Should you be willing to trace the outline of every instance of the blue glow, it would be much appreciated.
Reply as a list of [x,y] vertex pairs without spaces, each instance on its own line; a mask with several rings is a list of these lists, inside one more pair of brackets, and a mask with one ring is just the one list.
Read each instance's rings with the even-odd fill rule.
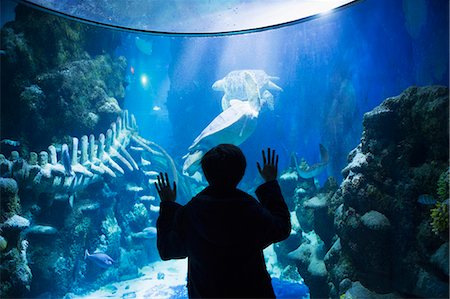
[[149,87],[148,86],[149,80],[147,75],[146,74],[142,74],[140,77],[140,81],[142,86],[145,88]]

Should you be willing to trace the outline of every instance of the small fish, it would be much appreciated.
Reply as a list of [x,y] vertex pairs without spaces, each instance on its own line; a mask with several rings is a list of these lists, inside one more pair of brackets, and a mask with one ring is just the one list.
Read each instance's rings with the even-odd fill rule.
[[156,105],[154,106],[153,106],[152,110],[155,111],[160,111],[161,109],[161,107]]
[[130,72],[133,76],[135,73],[135,68],[132,66],[130,66]]
[[62,147],[62,154],[61,152],[62,158],[62,163],[63,165],[67,176],[74,176],[75,174],[72,168],[71,161],[67,144],[63,144]]
[[146,160],[145,159],[141,157],[141,163],[143,166],[147,166],[152,164],[150,161]]
[[111,257],[104,253],[100,252],[89,254],[88,250],[86,248],[84,257],[85,261],[87,259],[91,261],[98,266],[102,268],[108,268],[112,266],[115,262]]
[[143,230],[143,231],[136,233],[132,233],[131,236],[135,238],[146,239],[152,239],[156,238],[157,234],[157,229],[154,227],[148,227]]
[[143,190],[143,188],[135,185],[130,185],[129,183],[126,187],[126,190],[129,191],[135,192],[139,192]]
[[51,226],[41,225],[34,225],[26,229],[26,234],[45,235],[52,235],[57,233],[58,231],[57,229]]
[[156,179],[149,179],[149,181],[148,181],[150,185],[153,185],[157,182],[159,181]]
[[431,195],[425,194],[423,194],[419,196],[417,202],[424,205],[433,205],[437,203],[436,199],[434,199]]
[[160,207],[159,206],[151,205],[150,206],[150,211],[155,212],[159,212],[160,211]]
[[143,172],[145,176],[154,177],[154,178],[158,176],[159,174],[159,172],[155,171],[143,171]]
[[3,139],[2,141],[1,139],[1,144],[4,144],[9,145],[14,147],[18,147],[20,146],[20,142],[18,141],[13,140],[9,139]]
[[78,208],[78,210],[84,213],[98,210],[100,208],[100,204],[97,202],[95,203],[90,203],[83,205]]
[[156,199],[155,196],[147,195],[142,195],[144,196],[140,196],[139,199],[139,200],[144,201],[154,201]]

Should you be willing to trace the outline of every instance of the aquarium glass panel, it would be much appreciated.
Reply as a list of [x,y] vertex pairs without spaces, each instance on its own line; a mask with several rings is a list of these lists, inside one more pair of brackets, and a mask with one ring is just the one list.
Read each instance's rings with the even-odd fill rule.
[[126,29],[164,34],[201,35],[232,34],[263,30],[286,25],[301,21],[311,17],[326,13],[332,10],[350,3],[355,0],[322,0],[318,1],[304,0],[272,1],[238,0],[225,1],[215,0],[198,0],[194,1],[178,0],[153,0],[111,1],[71,1],[25,0],[24,2],[68,16],[98,24]]
[[[148,1],[84,1],[0,1],[0,298],[189,298],[198,294],[213,297],[349,298],[449,298],[449,4],[448,0],[369,0],[352,2],[316,1]],[[300,3],[337,5],[338,9],[310,12],[300,9],[278,7]]]

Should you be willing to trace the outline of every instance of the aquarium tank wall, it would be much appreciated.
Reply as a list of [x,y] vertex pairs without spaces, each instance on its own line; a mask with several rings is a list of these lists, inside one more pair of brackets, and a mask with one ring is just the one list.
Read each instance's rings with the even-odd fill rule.
[[[1,1],[0,261],[0,298],[186,298],[186,260],[161,261],[156,246],[156,224],[160,201],[154,186],[157,174],[165,171],[178,187],[177,201],[183,205],[208,185],[198,164],[205,151],[222,142],[238,145],[247,157],[247,170],[238,188],[253,195],[262,181],[255,166],[264,148],[271,147],[279,153],[278,181],[291,214],[292,230],[288,239],[265,248],[264,255],[277,298],[449,298],[449,1],[434,0],[290,1],[198,1],[196,5],[183,1],[133,1]],[[308,6],[295,7],[300,1]]]

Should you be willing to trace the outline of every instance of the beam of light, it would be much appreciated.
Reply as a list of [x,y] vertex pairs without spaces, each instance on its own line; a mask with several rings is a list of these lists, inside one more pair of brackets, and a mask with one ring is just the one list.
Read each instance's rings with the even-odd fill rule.
[[148,84],[149,80],[147,75],[146,74],[142,74],[140,77],[140,81],[142,86],[145,88],[149,87],[148,86]]
[[274,76],[280,76],[281,74],[277,73],[279,66],[278,64],[281,59],[279,50],[283,43],[281,40],[283,36],[280,31],[268,32],[264,32],[238,36],[226,37],[222,50],[216,72],[215,81],[222,78],[231,71],[235,70],[250,69],[261,69]]
[[205,54],[211,41],[208,39],[196,38],[188,39],[181,45],[182,49],[175,65],[174,66],[174,74],[182,74],[183,77],[178,79],[180,84],[187,84],[187,82],[191,83],[198,79],[198,75],[202,73],[202,66],[205,62],[206,55]]

